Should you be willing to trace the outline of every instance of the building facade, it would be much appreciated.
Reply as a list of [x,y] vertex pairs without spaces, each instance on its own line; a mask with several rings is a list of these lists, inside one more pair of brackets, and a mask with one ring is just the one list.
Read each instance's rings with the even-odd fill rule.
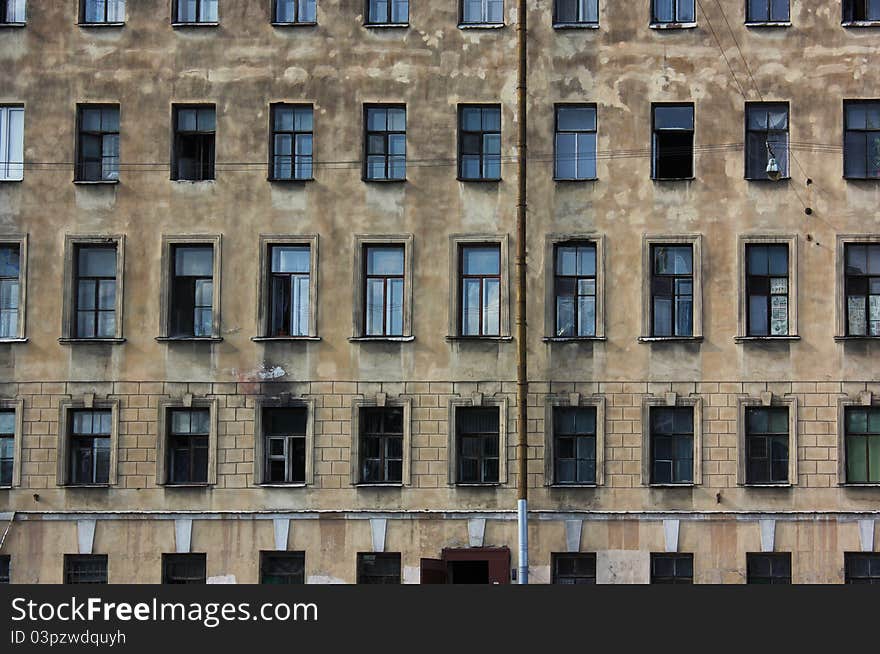
[[[510,581],[516,553],[516,416],[513,265],[516,206],[516,7],[511,0],[473,2],[243,1],[50,2],[10,0],[0,28],[2,165],[0,188],[0,430],[2,462],[0,571],[15,584],[106,580],[112,583],[304,581],[308,583]],[[548,1],[529,3],[528,293],[530,562],[531,582],[837,583],[880,579],[880,364],[880,60],[878,3],[829,0],[599,3]]]

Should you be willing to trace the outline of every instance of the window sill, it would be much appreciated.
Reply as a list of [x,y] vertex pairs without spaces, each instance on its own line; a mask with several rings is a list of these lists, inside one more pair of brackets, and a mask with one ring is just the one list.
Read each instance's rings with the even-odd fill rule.
[[796,335],[786,335],[784,336],[737,336],[733,338],[736,343],[770,341],[796,341],[800,340],[800,336]]
[[213,184],[216,180],[215,178],[205,179],[192,179],[176,178],[172,178],[171,181],[176,183],[183,184]]
[[27,343],[29,339],[26,337],[22,337],[20,338],[0,338],[0,344],[9,343],[7,344],[22,343]]
[[552,181],[559,183],[568,183],[589,182],[593,182],[598,181],[598,177],[584,178],[562,178],[554,177]]
[[199,22],[172,22],[171,24],[172,28],[189,28],[196,27],[194,28],[209,27],[219,27],[220,24],[219,21],[216,22],[203,21]]
[[268,483],[263,483],[257,484],[258,487],[265,488],[306,488],[308,485],[304,482],[297,482],[285,483],[272,482]]
[[649,26],[650,29],[659,30],[670,30],[689,29],[693,29],[697,27],[697,22],[667,22],[665,23],[651,23]]
[[514,340],[512,336],[472,336],[452,335],[448,335],[444,338],[449,342],[464,341],[500,341],[505,342]]
[[661,183],[674,182],[688,182],[693,181],[697,178],[694,175],[689,177],[664,178],[652,177],[652,181]]
[[270,24],[274,27],[315,27],[318,25],[317,21],[311,22],[280,22],[272,21]]
[[842,482],[837,485],[846,488],[876,488],[880,487],[880,482]]
[[109,489],[112,485],[108,483],[104,484],[80,484],[68,483],[66,484],[61,484],[62,487],[68,489]]
[[844,175],[843,179],[847,181],[864,182],[880,182],[880,176],[873,177],[865,176],[864,177],[848,176]]
[[317,336],[278,336],[274,337],[269,336],[265,337],[251,337],[250,341],[257,342],[295,342],[299,341],[314,342],[321,341],[321,337]]
[[554,23],[552,27],[557,30],[576,29],[581,29],[598,30],[600,27],[598,23]]
[[100,186],[105,185],[112,186],[117,185],[121,182],[118,179],[114,180],[84,180],[74,179],[73,182],[75,185],[92,186]]
[[502,178],[468,178],[456,177],[457,181],[467,183],[497,183],[502,181]]
[[154,339],[158,342],[201,342],[214,343],[221,342],[225,339],[221,337],[186,337],[188,336],[178,337],[161,336]]
[[605,341],[608,339],[604,336],[589,336],[567,337],[557,337],[543,337],[541,341],[551,343],[556,342],[560,343],[575,342],[584,342]]
[[362,482],[358,482],[352,485],[359,489],[378,488],[403,488],[404,484],[401,482],[382,482],[374,483]]
[[739,485],[745,488],[791,488],[794,486],[789,482],[778,482],[776,483],[744,483]]
[[316,180],[314,177],[304,178],[276,178],[270,177],[266,179],[271,183],[294,183],[292,184],[312,182]]
[[595,483],[552,483],[547,485],[549,488],[556,489],[594,489],[599,487],[599,485]]
[[355,336],[348,338],[349,342],[411,342],[415,340],[415,336],[409,335],[411,336]]
[[792,177],[788,176],[781,177],[777,180],[773,180],[765,176],[765,177],[754,178],[744,177],[745,181],[754,183],[767,184],[776,184],[790,181]]
[[858,341],[873,341],[880,342],[880,336],[856,335],[852,335],[842,336],[834,336],[834,340],[837,342]]
[[780,28],[791,27],[792,23],[789,21],[757,21],[753,22],[745,22],[745,26],[749,28]]
[[636,340],[643,343],[647,343],[678,342],[703,342],[703,336],[664,336],[660,337],[652,336],[641,336]]
[[23,178],[18,179],[6,178],[0,178],[0,184],[7,183],[14,183],[19,184],[23,182]]
[[455,482],[454,486],[458,487],[469,488],[494,488],[502,486],[501,482],[472,483],[459,482]]
[[213,485],[206,482],[202,483],[166,483],[161,486],[168,489],[176,489],[207,488]]
[[0,23],[0,29],[5,28],[22,28],[26,27],[26,22],[6,22],[4,23]]
[[406,178],[363,178],[362,182],[371,184],[373,183],[380,184],[400,184],[408,182]]
[[697,484],[693,482],[684,482],[680,483],[649,483],[646,487],[653,488],[693,488],[697,486]]
[[77,25],[83,28],[114,28],[123,27],[125,24],[125,22],[78,22]]
[[467,30],[472,29],[500,29],[505,27],[505,23],[459,23],[458,26],[459,29]]
[[855,21],[845,21],[841,23],[842,27],[848,28],[853,27],[857,28],[870,27],[880,27],[880,21],[872,20],[857,20]]
[[120,344],[125,343],[127,339],[123,338],[66,338],[59,338],[58,342],[64,345],[97,343],[102,344]]
[[409,28],[410,26],[409,22],[404,23],[365,23],[362,25],[366,28]]

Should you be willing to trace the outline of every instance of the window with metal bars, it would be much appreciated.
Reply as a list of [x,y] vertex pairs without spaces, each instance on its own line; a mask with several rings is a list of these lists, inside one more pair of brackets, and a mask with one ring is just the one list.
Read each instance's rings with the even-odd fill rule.
[[845,439],[846,479],[847,483],[880,483],[880,407],[869,407],[853,406],[845,408],[844,416],[845,422]]
[[309,336],[310,320],[311,249],[308,245],[269,245],[270,279],[269,311],[270,317],[268,337]]
[[500,335],[501,259],[500,246],[496,244],[461,245],[459,266],[461,290],[460,303],[460,336],[496,336]]
[[216,115],[214,105],[176,105],[174,109],[174,155],[172,165],[172,180],[197,181],[214,180],[215,176],[215,157]]
[[596,480],[596,416],[597,412],[595,407],[554,407],[553,416],[554,456],[555,484],[594,484]]
[[759,244],[746,244],[746,304],[748,336],[784,336],[789,334],[789,286],[789,255],[788,246],[784,244],[763,245]]
[[880,0],[844,0],[843,5],[843,23],[856,22],[869,22],[880,21]]
[[182,24],[215,23],[218,22],[218,10],[219,0],[175,0],[176,4],[175,11],[175,23]]
[[596,167],[597,111],[595,105],[557,105],[555,112],[555,156],[554,179],[562,181],[591,180],[596,179]]
[[357,553],[357,584],[399,584],[401,580],[401,553]]
[[553,584],[566,585],[596,584],[596,553],[553,553],[551,563]]
[[167,481],[168,485],[183,484],[206,484],[208,479],[208,470],[210,423],[210,410],[206,409],[169,409],[168,414],[168,442]]
[[782,178],[789,178],[789,107],[787,103],[747,103],[746,108],[746,180],[768,180],[767,167],[771,151],[776,160]]
[[185,553],[183,554],[162,554],[162,584],[206,584],[206,553]]
[[268,407],[263,409],[262,421],[264,436],[265,468],[264,483],[282,483],[301,484],[306,482],[306,435],[308,412],[307,407]]
[[119,177],[120,148],[119,105],[79,105],[78,110],[78,139],[76,177],[77,181],[117,181]]
[[409,0],[366,0],[366,24],[375,26],[384,25],[404,25],[408,24],[409,18]]
[[0,24],[24,24],[26,21],[26,0],[0,0]]
[[654,180],[674,180],[691,179],[694,175],[694,104],[653,104],[652,109],[653,131],[652,146],[653,150],[652,165],[652,174]]
[[94,246],[78,245],[75,251],[75,295],[74,299],[75,327],[74,332],[77,338],[113,338],[116,334],[116,322],[117,254],[115,246]]
[[651,553],[651,584],[693,584],[693,554],[687,553]]
[[555,284],[556,318],[555,337],[592,337],[596,335],[597,270],[597,252],[595,243],[585,242],[570,242],[555,245]]
[[172,245],[172,278],[169,334],[173,337],[210,337],[213,333],[213,304],[214,274],[213,263],[214,251],[212,245]]
[[664,245],[656,244],[651,246],[652,275],[651,280],[651,315],[652,337],[689,337],[693,335],[694,272],[693,267],[693,249],[691,245]]
[[18,244],[6,243],[0,243],[0,339],[8,339],[17,338],[19,334],[21,283],[21,266],[20,255],[21,249]]
[[747,0],[746,7],[746,23],[787,23],[790,19],[790,0]]
[[783,585],[792,583],[791,553],[747,553],[747,583],[759,585]]
[[492,25],[503,24],[503,0],[461,0],[460,10],[461,24],[465,25],[482,24],[487,24]]
[[24,160],[24,108],[20,106],[0,106],[0,181],[19,181],[23,180]]
[[64,554],[64,584],[108,584],[108,579],[108,555],[82,555]]
[[480,407],[458,407],[455,412],[457,441],[458,475],[457,483],[468,484],[494,484],[499,482],[500,449],[499,416],[499,407],[484,408]]
[[312,25],[317,23],[316,10],[317,0],[274,0],[273,24],[282,25]]
[[359,410],[360,423],[359,428],[360,484],[380,483],[403,483],[403,464],[404,412],[403,407],[364,407]]
[[599,21],[598,13],[598,0],[555,0],[554,5],[554,26],[564,26],[597,25]]
[[110,449],[112,412],[108,410],[75,410],[70,413],[69,443],[70,473],[69,484],[74,485],[99,485],[108,483],[110,471]]
[[851,179],[880,180],[880,101],[873,100],[869,101],[844,101],[844,177]]
[[746,429],[746,484],[776,484],[789,482],[789,407],[749,407],[745,411]]
[[363,333],[367,336],[403,336],[404,310],[405,252],[404,245],[364,245],[364,318]]
[[11,555],[0,555],[0,584],[9,584],[11,577]]
[[365,142],[364,179],[368,181],[403,181],[406,177],[406,107],[402,105],[384,105],[382,106],[366,106],[364,119],[365,129]]
[[880,553],[860,553],[844,552],[845,572],[845,584],[865,584],[880,585]]
[[694,418],[693,407],[650,407],[651,441],[651,484],[689,484],[693,482],[694,436]]
[[501,179],[501,111],[499,105],[460,105],[459,110],[459,160],[458,164],[459,178],[464,181],[497,181]]
[[846,335],[880,337],[880,243],[861,244],[848,242],[845,246],[845,278],[844,282],[846,299]]
[[305,552],[301,551],[288,552],[262,551],[260,555],[260,583],[272,585],[297,585],[305,583]]
[[16,418],[14,410],[0,410],[0,487],[11,487],[13,482],[14,459],[15,443],[15,426]]
[[305,181],[313,179],[313,107],[309,105],[275,104],[271,107],[272,138],[271,145],[271,161],[270,180],[275,181]]
[[83,24],[112,24],[123,23],[125,20],[125,0],[81,0],[80,21]]

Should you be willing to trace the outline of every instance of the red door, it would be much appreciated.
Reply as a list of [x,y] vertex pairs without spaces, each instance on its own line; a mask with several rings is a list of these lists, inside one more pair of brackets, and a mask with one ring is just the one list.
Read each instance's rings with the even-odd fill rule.
[[506,547],[499,548],[447,548],[442,551],[442,559],[447,563],[459,561],[488,562],[488,584],[510,584],[510,550]]
[[447,581],[446,562],[440,559],[436,559],[422,558],[420,562],[420,584],[445,584]]

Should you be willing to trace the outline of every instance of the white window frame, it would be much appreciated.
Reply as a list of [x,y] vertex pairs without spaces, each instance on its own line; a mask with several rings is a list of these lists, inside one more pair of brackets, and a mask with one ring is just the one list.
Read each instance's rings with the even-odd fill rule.
[[6,399],[0,398],[0,409],[7,411],[12,410],[14,414],[13,455],[13,469],[11,485],[7,486],[0,486],[0,488],[4,489],[20,487],[22,474],[23,430],[24,400],[20,399]]
[[17,245],[19,248],[19,296],[17,326],[17,335],[7,338],[0,338],[0,343],[4,343],[27,342],[26,336],[27,294],[26,290],[27,284],[28,238],[27,234],[4,235],[0,234],[0,244],[5,245]]
[[[16,104],[0,105],[0,182],[18,182],[23,181],[24,159],[25,106]],[[13,115],[21,115],[21,133],[16,135],[11,135],[11,120]],[[17,144],[21,152],[21,161],[13,161],[13,143]]]

